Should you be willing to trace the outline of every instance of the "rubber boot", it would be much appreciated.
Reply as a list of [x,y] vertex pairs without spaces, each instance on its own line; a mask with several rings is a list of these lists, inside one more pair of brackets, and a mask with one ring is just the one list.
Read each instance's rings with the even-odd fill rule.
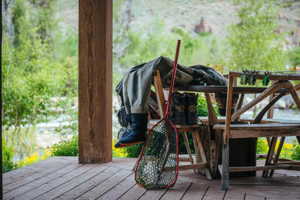
[[147,114],[141,113],[137,113],[139,114],[130,114],[131,124],[130,128],[127,128],[124,132],[119,140],[115,145],[116,148],[124,147],[142,143],[144,143],[146,138],[147,126],[148,119],[147,118]]
[[172,116],[171,120],[172,120],[174,124],[183,125],[185,125],[186,120],[185,117],[185,98],[184,94],[178,93],[174,93],[173,97],[172,110]]
[[185,110],[186,116],[186,124],[191,125],[197,124],[197,118],[198,120],[197,111],[197,107],[198,95],[191,93],[187,93],[185,94],[186,102],[186,106]]

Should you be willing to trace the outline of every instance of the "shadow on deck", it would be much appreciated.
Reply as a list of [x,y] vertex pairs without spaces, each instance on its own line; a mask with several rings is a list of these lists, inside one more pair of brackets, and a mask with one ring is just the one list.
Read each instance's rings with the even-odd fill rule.
[[300,172],[277,170],[274,177],[267,179],[261,177],[259,172],[257,177],[245,178],[236,178],[231,180],[231,189],[225,192],[220,190],[220,180],[216,180],[210,181],[201,176],[194,175],[192,170],[181,172],[177,182],[174,188],[166,190],[147,191],[135,184],[132,168],[136,159],[114,159],[112,163],[102,164],[95,164],[79,165],[77,157],[54,157],[47,160],[9,172],[4,174],[4,199],[18,199],[22,200],[39,199],[45,200],[56,199],[101,199],[105,200],[124,199],[130,200],[139,199],[169,199],[173,200],[178,199],[203,199],[207,200],[230,199],[234,200],[245,199],[249,200],[264,199],[293,200],[300,199]]

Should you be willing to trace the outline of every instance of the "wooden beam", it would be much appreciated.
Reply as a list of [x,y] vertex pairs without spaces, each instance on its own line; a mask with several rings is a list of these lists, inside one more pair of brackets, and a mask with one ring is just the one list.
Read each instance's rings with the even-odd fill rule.
[[[272,72],[269,76],[269,79],[272,80],[300,80],[300,73],[287,74],[283,74],[277,73],[279,74],[272,74]],[[235,77],[239,77],[244,73],[240,72],[230,72],[230,75]],[[261,74],[257,74],[256,77],[256,79],[261,80],[265,78],[265,75]]]
[[80,0],[79,3],[79,163],[95,163],[108,162],[112,161],[112,0]]

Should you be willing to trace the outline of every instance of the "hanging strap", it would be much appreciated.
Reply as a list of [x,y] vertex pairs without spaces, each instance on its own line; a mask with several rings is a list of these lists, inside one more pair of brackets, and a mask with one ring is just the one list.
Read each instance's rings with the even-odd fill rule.
[[177,69],[177,65],[178,61],[180,48],[181,40],[177,40],[177,45],[176,50],[175,59],[173,63],[173,67],[172,71],[171,80],[169,91],[167,104],[165,113],[164,118],[168,118],[168,117],[170,110],[170,106],[172,98],[172,96],[174,89],[175,82]]

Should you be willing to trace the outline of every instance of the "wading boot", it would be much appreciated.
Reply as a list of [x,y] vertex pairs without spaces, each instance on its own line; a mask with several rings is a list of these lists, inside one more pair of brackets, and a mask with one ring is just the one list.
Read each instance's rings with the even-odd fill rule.
[[174,93],[172,98],[172,105],[171,110],[172,110],[170,118],[174,124],[185,125],[185,120],[186,122],[185,115],[185,98],[184,94],[178,93]]
[[186,124],[190,125],[194,125],[197,124],[197,118],[198,120],[197,111],[197,105],[198,95],[191,93],[187,93],[185,94],[186,104],[185,112],[186,116]]
[[148,119],[147,118],[147,114],[141,113],[136,113],[134,114],[130,114],[131,123],[130,127],[125,130],[119,140],[115,145],[116,148],[124,147],[142,143],[144,143],[146,138],[147,126]]

